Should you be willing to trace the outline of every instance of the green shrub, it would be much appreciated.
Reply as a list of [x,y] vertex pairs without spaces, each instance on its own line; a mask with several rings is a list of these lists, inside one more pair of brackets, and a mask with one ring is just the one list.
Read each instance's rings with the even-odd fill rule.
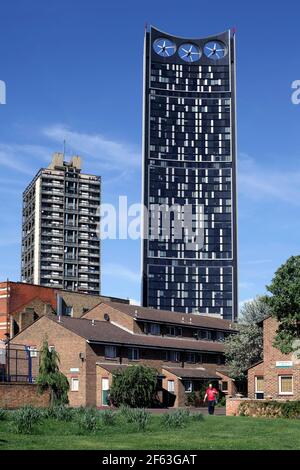
[[218,400],[217,407],[225,407],[226,405],[226,397],[224,396],[222,397]]
[[117,371],[114,375],[110,391],[110,398],[112,403],[116,406],[127,405],[133,408],[146,408],[154,404],[157,384],[157,370],[141,365],[137,366],[132,366],[122,370]]
[[0,408],[0,421],[4,421],[7,417],[7,413],[6,410]]
[[137,428],[138,431],[144,431],[146,428],[150,418],[150,413],[143,409],[124,407],[120,410],[121,415],[124,417],[125,421],[129,424],[135,424]]
[[177,410],[171,413],[167,413],[163,415],[162,420],[163,425],[168,428],[181,428],[185,427],[188,421],[190,414],[189,410]]
[[186,393],[185,398],[185,404],[186,406],[195,407],[199,407],[202,405],[202,401],[203,401],[200,397],[200,392],[193,392],[189,393]]
[[286,402],[281,405],[282,416],[285,418],[289,418],[290,419],[295,418],[299,418],[300,416],[300,401],[296,401],[298,402]]
[[40,422],[44,417],[43,410],[29,406],[25,406],[17,410],[12,413],[12,425],[15,432],[19,434],[30,434],[34,431],[34,426]]
[[96,409],[92,408],[87,408],[89,409],[84,410],[84,412],[78,413],[77,420],[78,418],[79,427],[81,431],[86,432],[96,432],[99,428],[100,427],[99,414]]
[[45,410],[45,417],[50,418],[52,418],[58,421],[61,421],[68,422],[72,421],[74,414],[73,410],[63,405],[58,405],[56,406],[52,406]]
[[111,426],[115,424],[116,420],[116,413],[115,413],[111,410],[106,410],[102,412],[101,413],[101,417],[103,425],[107,426]]

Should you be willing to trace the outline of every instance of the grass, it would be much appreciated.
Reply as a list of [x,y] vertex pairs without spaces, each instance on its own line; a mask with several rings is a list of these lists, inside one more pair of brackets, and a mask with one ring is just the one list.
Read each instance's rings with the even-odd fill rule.
[[82,433],[76,421],[62,422],[49,417],[36,425],[31,435],[15,434],[13,429],[10,425],[9,418],[0,422],[0,450],[63,450],[118,450],[222,450],[292,450],[300,448],[300,420],[270,419],[240,417],[208,416],[202,417],[190,416],[185,427],[177,429],[167,429],[163,426],[162,415],[151,415],[146,432],[138,432],[135,424],[127,423],[121,415],[117,414],[115,422],[109,425],[102,424],[100,429],[93,433]]

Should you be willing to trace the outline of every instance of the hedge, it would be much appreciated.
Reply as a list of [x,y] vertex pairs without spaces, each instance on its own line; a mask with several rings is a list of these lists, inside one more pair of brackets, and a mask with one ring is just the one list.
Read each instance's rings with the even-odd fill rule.
[[273,401],[246,401],[239,404],[238,412],[240,416],[264,417],[277,418],[285,418],[294,419],[300,417],[300,401],[289,401],[285,402]]

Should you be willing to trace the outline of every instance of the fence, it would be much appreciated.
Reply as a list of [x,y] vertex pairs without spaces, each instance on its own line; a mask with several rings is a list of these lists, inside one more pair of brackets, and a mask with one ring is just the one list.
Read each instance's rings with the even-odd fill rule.
[[39,351],[36,350],[27,346],[15,344],[13,345],[8,344],[0,348],[0,382],[21,382],[34,383],[36,377],[38,373],[39,363]]

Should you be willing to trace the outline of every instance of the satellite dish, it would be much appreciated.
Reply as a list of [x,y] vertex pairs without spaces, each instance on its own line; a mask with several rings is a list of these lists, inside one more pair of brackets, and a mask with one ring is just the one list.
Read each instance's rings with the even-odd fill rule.
[[110,321],[110,318],[108,313],[105,313],[104,316],[104,320],[106,321]]

